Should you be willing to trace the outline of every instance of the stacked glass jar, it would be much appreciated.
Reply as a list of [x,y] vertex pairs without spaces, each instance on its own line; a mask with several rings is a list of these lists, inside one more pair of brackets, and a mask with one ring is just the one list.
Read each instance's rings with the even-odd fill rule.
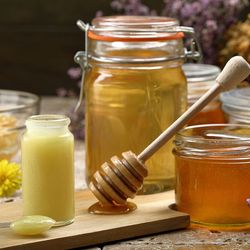
[[[200,64],[194,64],[191,63],[183,65],[183,69],[187,79],[188,85],[188,105],[189,107],[195,103],[199,98],[215,84],[215,81],[220,72],[220,68],[216,66],[212,65]],[[189,125],[199,124],[222,123],[225,121],[223,112],[221,109],[221,105],[220,101],[218,97],[217,97],[212,101],[200,112],[192,119],[189,121]]]

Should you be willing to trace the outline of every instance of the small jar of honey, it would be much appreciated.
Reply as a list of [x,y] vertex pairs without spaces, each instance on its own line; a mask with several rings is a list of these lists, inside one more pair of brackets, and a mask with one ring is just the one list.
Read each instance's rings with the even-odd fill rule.
[[[183,65],[183,69],[187,79],[188,87],[188,107],[192,106],[203,94],[211,88],[211,86],[215,84],[215,81],[220,72],[221,71],[219,67],[212,65],[204,64],[200,64],[188,63]],[[224,123],[224,115],[221,109],[221,105],[220,101],[218,97],[217,97],[212,101],[205,107],[193,118],[189,121],[189,125],[201,124],[220,123]]]
[[234,89],[223,93],[219,96],[222,102],[222,108],[225,114],[226,118],[226,120],[230,123],[250,124],[250,87],[246,87],[244,88]]
[[176,164],[176,187],[175,194],[177,210],[190,214],[192,225],[204,226],[211,229],[226,230],[239,230],[250,229],[250,209],[249,205],[250,191],[249,185],[250,181],[250,126],[246,125],[218,124],[214,125],[211,124],[207,125],[199,125],[187,127],[181,131],[176,135],[174,152]]
[[[114,155],[119,155],[125,151],[131,150],[137,154],[157,137],[185,111],[187,104],[186,79],[181,66],[186,58],[199,58],[199,49],[192,50],[184,49],[183,41],[184,37],[191,39],[195,49],[194,32],[192,28],[179,26],[177,19],[162,17],[128,16],[110,16],[108,17],[99,17],[94,19],[91,26],[86,25],[86,52],[79,52],[75,57],[76,61],[81,65],[84,71],[85,109],[86,129],[85,133],[86,143],[86,171],[87,183],[89,183],[93,175],[105,161]],[[147,163],[149,175],[145,180],[142,193],[146,194],[160,192],[174,187],[174,159],[171,153],[173,144],[169,142],[150,159]]]

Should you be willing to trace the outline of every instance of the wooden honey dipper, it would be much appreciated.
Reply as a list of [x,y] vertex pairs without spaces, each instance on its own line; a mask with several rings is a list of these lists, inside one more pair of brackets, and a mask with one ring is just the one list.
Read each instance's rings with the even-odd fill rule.
[[99,171],[95,172],[89,185],[89,188],[99,201],[89,208],[89,212],[93,213],[106,214],[125,213],[135,209],[136,205],[127,201],[127,198],[134,198],[137,192],[142,186],[143,180],[147,175],[147,169],[144,163],[147,160],[159,149],[178,131],[197,113],[222,91],[228,90],[245,79],[250,73],[250,66],[241,56],[235,56],[228,61],[223,70],[216,79],[216,83],[196,102],[172,124],[158,137],[138,155],[137,155],[130,151],[122,153],[122,159],[120,159],[116,156],[111,157],[111,164],[106,162],[102,164]]

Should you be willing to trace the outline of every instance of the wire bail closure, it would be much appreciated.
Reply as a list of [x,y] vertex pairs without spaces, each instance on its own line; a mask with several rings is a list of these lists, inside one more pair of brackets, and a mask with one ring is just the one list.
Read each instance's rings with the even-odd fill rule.
[[83,99],[83,95],[84,89],[83,87],[85,76],[86,71],[89,66],[88,61],[88,33],[89,27],[90,27],[88,23],[86,24],[80,20],[77,21],[77,26],[82,30],[85,32],[85,51],[78,51],[74,57],[74,61],[80,65],[82,70],[81,84],[80,89],[80,96],[76,105],[74,112],[77,112],[79,109],[81,105]]
[[[97,61],[113,63],[128,63],[122,61],[112,60],[108,60],[104,58],[99,58],[89,55],[88,50],[88,31],[94,30],[97,31],[109,31],[108,29],[102,28],[97,28],[86,23],[80,20],[78,20],[76,24],[85,34],[85,51],[78,51],[74,57],[74,61],[80,65],[82,70],[82,75],[80,93],[80,97],[74,111],[76,112],[80,107],[83,97],[83,87],[86,70],[90,67],[88,62],[90,58],[91,58]],[[193,60],[199,62],[200,62],[202,58],[202,52],[195,33],[193,27],[179,26],[173,26],[175,27],[170,27],[166,30],[154,30],[158,32],[162,32],[173,33],[182,32],[190,37],[189,48],[184,47],[184,54],[167,58],[163,58],[165,59],[161,61],[183,60],[185,61],[189,60]],[[135,63],[142,63],[137,61],[132,62]],[[146,31],[144,30],[137,30],[138,31]]]

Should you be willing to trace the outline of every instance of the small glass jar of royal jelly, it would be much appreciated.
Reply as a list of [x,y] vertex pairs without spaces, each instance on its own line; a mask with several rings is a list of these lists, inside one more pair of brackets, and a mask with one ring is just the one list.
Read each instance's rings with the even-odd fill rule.
[[250,229],[250,209],[249,205],[250,191],[249,185],[250,181],[250,126],[247,125],[213,124],[207,125],[199,125],[187,127],[181,131],[176,135],[174,152],[176,164],[176,184],[175,197],[177,210],[190,214],[192,224],[207,227],[211,229],[234,230]]
[[[188,107],[192,106],[199,98],[215,84],[215,81],[220,72],[220,68],[213,65],[188,63],[183,65],[183,69],[185,74],[187,78],[188,88]],[[220,99],[217,97],[213,100],[188,122],[189,125],[201,124],[218,123],[224,123],[224,115],[221,109]]]
[[61,115],[38,115],[29,117],[26,123],[27,129],[22,139],[21,147],[23,179],[22,183],[23,195],[23,215],[41,215],[50,217],[56,221],[56,226],[66,225],[73,222],[75,213],[74,208],[74,137],[68,129],[70,121],[68,117]]
[[222,108],[226,116],[227,121],[230,123],[238,123],[249,124],[250,126],[250,87],[244,87],[246,88],[235,89],[225,92],[220,95],[220,98],[222,102]]
[[[93,175],[105,161],[109,160],[111,156],[130,150],[138,154],[186,110],[186,80],[181,67],[186,58],[198,58],[200,54],[195,50],[190,51],[183,48],[183,37],[191,36],[192,44],[195,44],[193,29],[188,27],[180,27],[176,19],[164,17],[120,16],[112,16],[108,17],[99,17],[94,19],[91,26],[86,26],[86,51],[76,53],[75,60],[83,67],[84,74],[86,133],[86,176],[88,184]],[[174,188],[174,160],[171,153],[173,143],[169,142],[146,162],[149,174],[145,181],[142,193],[152,193]]]

